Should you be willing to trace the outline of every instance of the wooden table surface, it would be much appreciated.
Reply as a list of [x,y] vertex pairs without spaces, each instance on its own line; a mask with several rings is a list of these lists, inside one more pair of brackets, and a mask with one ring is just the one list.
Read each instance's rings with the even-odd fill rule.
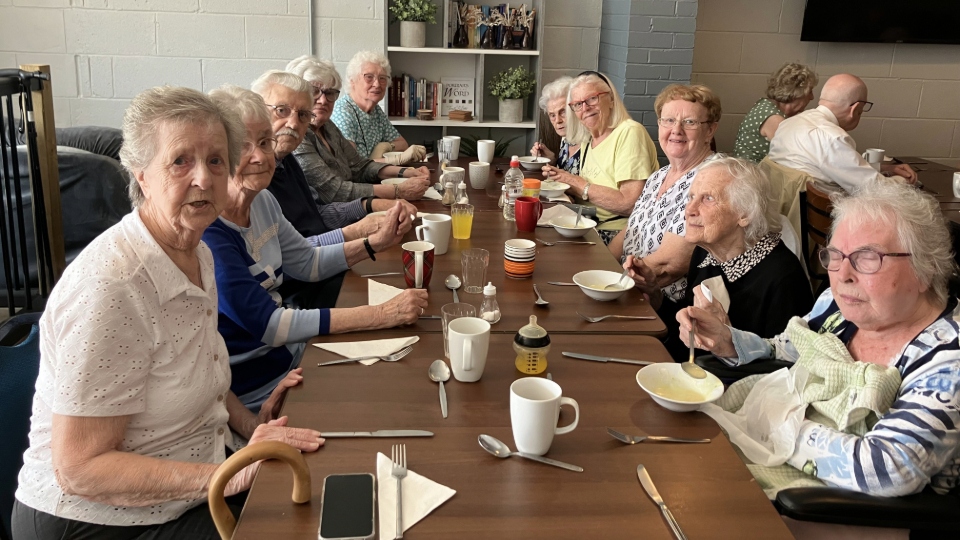
[[[586,470],[579,474],[515,458],[500,460],[484,452],[477,443],[478,434],[489,433],[515,448],[509,418],[509,385],[523,375],[514,369],[510,335],[493,333],[483,378],[477,383],[448,382],[449,419],[440,416],[437,385],[427,379],[427,366],[442,354],[442,337],[426,332],[411,354],[399,362],[317,368],[316,363],[336,356],[311,346],[304,357],[304,384],[290,391],[284,409],[292,424],[325,431],[389,429],[427,429],[437,433],[433,438],[383,439],[330,439],[317,453],[305,454],[312,476],[312,500],[306,505],[290,503],[291,473],[277,461],[264,464],[251,491],[234,538],[313,539],[317,537],[323,481],[328,474],[374,472],[377,451],[389,455],[391,444],[405,442],[410,469],[457,491],[454,496],[404,534],[410,539],[664,538],[673,538],[656,505],[648,498],[636,478],[636,466],[643,463],[681,526],[690,538],[791,538],[790,533],[715,423],[702,413],[674,413],[657,406],[635,383],[636,366],[573,360],[559,356],[562,349],[663,362],[671,361],[659,341],[646,336],[624,335],[614,340],[596,335],[554,335],[547,369],[566,395],[579,401],[581,415],[578,427],[570,434],[557,436],[547,456],[582,466]],[[609,426],[625,432],[712,438],[710,444],[619,444],[604,431]],[[572,416],[565,406],[559,424],[567,424]],[[339,341],[355,339],[349,335],[324,338]]]
[[953,174],[957,169],[938,163],[915,157],[908,156],[897,158],[902,162],[908,164],[916,170],[924,191],[931,193],[938,202],[945,218],[956,223],[960,223],[960,198],[955,197],[953,191]]

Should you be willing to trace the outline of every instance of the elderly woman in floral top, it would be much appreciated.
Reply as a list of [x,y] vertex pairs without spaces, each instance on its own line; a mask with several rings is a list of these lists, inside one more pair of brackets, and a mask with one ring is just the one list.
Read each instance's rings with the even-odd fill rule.
[[547,115],[555,131],[561,138],[559,152],[555,154],[538,140],[531,149],[531,155],[550,158],[550,163],[574,175],[578,175],[580,168],[580,144],[570,144],[566,137],[567,97],[570,85],[573,81],[573,77],[562,77],[543,87],[539,102],[539,106]]

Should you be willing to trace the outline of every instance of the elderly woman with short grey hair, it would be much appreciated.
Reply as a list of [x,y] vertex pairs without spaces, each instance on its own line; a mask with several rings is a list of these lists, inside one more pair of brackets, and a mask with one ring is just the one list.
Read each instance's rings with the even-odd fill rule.
[[[231,376],[225,344],[217,330],[217,292],[213,257],[200,236],[217,217],[227,200],[227,180],[239,164],[245,129],[236,114],[192,89],[164,87],[148,90],[135,97],[124,116],[121,161],[132,177],[130,191],[135,209],[91,243],[66,270],[50,297],[40,324],[41,365],[34,398],[29,445],[19,477],[12,522],[13,537],[20,539],[75,538],[214,538],[218,535],[205,502],[209,484],[236,432],[251,442],[279,439],[303,451],[316,451],[323,442],[318,431],[285,427],[287,418],[275,419],[286,389],[303,380],[298,370],[286,375],[255,416],[229,391]],[[225,494],[234,495],[249,488],[258,466],[253,464],[230,481]]]
[[570,85],[574,79],[570,77],[562,77],[544,86],[539,102],[540,109],[547,114],[549,120],[555,131],[561,138],[559,152],[555,154],[541,142],[535,142],[531,150],[531,155],[550,158],[550,163],[574,175],[578,175],[580,167],[580,144],[571,144],[566,137],[567,117],[567,97]]
[[769,78],[765,97],[758,100],[744,118],[740,126],[735,144],[735,152],[736,156],[758,163],[768,154],[770,143],[782,121],[803,111],[813,98],[813,90],[818,82],[818,75],[807,66],[796,63],[786,63]]
[[[357,150],[330,119],[336,102],[340,96],[340,77],[332,63],[305,55],[291,61],[286,70],[302,77],[313,87],[314,93],[313,119],[303,141],[293,154],[303,171],[307,181],[317,192],[320,202],[325,204],[337,201],[346,202],[365,197],[376,197],[380,199],[394,199],[419,200],[430,185],[429,172],[426,167],[403,167],[374,161],[359,154]],[[402,183],[382,185],[381,181],[388,178],[407,178]],[[393,156],[399,165],[403,156]]]
[[[391,68],[388,60],[381,54],[371,51],[360,51],[354,55],[348,64],[346,76],[350,90],[335,103],[332,117],[333,121],[348,140],[352,142],[360,156],[380,160],[384,153],[396,151],[403,152],[408,150],[410,146],[389,121],[387,114],[377,105],[383,98],[390,84]],[[417,146],[406,155],[404,162],[419,161],[425,157],[425,151],[422,146]]]

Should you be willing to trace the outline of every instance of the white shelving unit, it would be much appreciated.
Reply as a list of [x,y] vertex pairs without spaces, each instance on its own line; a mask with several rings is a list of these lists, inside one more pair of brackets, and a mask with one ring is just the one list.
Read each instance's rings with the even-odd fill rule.
[[[467,122],[455,121],[445,117],[438,117],[431,121],[424,121],[409,117],[396,116],[387,111],[391,121],[411,144],[435,140],[446,135],[476,135],[481,138],[499,139],[520,136],[511,146],[510,151],[525,153],[537,139],[538,100],[541,83],[541,53],[545,0],[526,1],[528,9],[537,9],[535,25],[535,50],[469,49],[448,48],[452,38],[447,23],[451,2],[447,0],[433,0],[438,6],[436,24],[427,24],[425,48],[405,48],[399,46],[399,23],[390,23],[389,0],[383,0],[385,5],[385,42],[393,76],[408,74],[415,78],[439,82],[445,77],[475,78],[475,105],[474,120]],[[516,123],[503,123],[498,120],[498,100],[488,93],[487,84],[491,77],[503,69],[521,65],[536,75],[537,89],[524,103],[523,121]],[[500,5],[490,0],[469,0],[472,4]]]

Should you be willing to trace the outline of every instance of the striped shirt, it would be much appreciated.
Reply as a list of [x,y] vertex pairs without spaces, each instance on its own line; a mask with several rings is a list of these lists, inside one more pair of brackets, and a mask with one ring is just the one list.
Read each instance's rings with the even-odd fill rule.
[[[928,483],[938,493],[944,494],[956,487],[960,476],[960,346],[960,325],[949,316],[957,301],[952,300],[943,314],[904,347],[893,365],[900,371],[902,380],[898,395],[890,410],[862,437],[845,433],[805,419],[798,437],[796,450],[787,463],[817,477],[831,485],[880,496],[900,496],[920,492]],[[721,359],[731,365],[742,365],[763,357],[796,362],[799,356],[786,333],[766,340],[752,334],[731,328],[738,358]],[[849,343],[858,328],[851,322],[844,320],[829,288],[820,297],[806,318],[812,331],[834,333],[843,343]]]

